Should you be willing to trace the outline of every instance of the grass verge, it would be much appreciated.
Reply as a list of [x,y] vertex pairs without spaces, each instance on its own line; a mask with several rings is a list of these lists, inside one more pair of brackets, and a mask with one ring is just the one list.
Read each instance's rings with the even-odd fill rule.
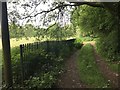
[[95,48],[98,54],[102,56],[103,59],[107,64],[112,71],[116,73],[120,73],[119,66],[120,68],[120,61],[119,60],[113,61],[109,59],[100,53],[97,47],[97,45]]
[[114,62],[116,63],[112,62],[108,62],[107,61],[108,65],[112,71],[116,73],[120,73],[119,68],[118,70],[119,64],[119,62]]
[[107,86],[107,81],[99,70],[97,64],[96,64],[94,55],[93,46],[89,45],[91,44],[85,44],[87,45],[83,46],[79,52],[79,57],[77,61],[78,63],[78,67],[80,75],[80,78],[82,81],[83,82],[86,84],[90,85],[91,86],[92,84],[93,87],[102,88],[106,88]]

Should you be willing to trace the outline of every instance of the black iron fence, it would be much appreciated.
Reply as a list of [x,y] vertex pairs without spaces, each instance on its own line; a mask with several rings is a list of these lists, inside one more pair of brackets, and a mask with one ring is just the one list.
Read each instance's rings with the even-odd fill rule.
[[[25,44],[20,45],[20,53],[21,69],[21,76],[22,74],[21,78],[22,82],[27,79],[31,76],[34,75],[36,69],[38,69],[37,67],[39,62],[41,62],[41,60],[45,57],[43,57],[44,55],[42,54],[47,53],[51,53],[55,55],[56,57],[60,57],[58,56],[63,54],[60,53],[64,52],[65,54],[65,49],[67,48],[71,49],[75,46],[72,46],[75,44],[73,44],[75,40],[76,39],[71,39],[71,40],[55,41],[51,41],[37,42],[33,43]],[[66,53],[67,55],[67,52]]]

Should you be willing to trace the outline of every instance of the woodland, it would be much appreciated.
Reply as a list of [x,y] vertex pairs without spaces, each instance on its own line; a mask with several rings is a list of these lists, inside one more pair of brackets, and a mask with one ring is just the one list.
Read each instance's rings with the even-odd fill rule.
[[2,41],[2,46],[0,49],[0,56],[2,60],[0,62],[0,66],[2,69],[2,86],[3,90],[8,88],[13,89],[33,90],[33,89],[37,90],[47,88],[119,88],[119,75],[120,71],[119,67],[120,59],[120,35],[119,28],[120,20],[119,22],[120,14],[119,10],[120,2],[88,2],[86,1],[80,2],[69,0],[62,1],[50,0],[30,0],[24,1],[26,0],[16,1],[2,2],[2,15],[5,14],[2,17],[1,27],[2,33],[1,37]]

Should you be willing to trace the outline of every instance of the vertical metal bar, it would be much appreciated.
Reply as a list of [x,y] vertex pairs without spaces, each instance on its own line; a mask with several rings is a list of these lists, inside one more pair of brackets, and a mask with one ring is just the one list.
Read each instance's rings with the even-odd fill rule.
[[38,48],[38,42],[36,43],[37,45],[37,50]]
[[25,45],[20,45],[20,56],[21,66],[21,70],[22,80],[22,84],[23,86],[24,76],[24,69],[23,65],[24,67],[23,62],[23,46]]

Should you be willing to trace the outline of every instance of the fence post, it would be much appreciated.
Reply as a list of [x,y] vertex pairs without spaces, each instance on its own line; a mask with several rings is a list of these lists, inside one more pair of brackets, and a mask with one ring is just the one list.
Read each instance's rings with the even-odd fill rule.
[[37,50],[38,48],[38,42],[36,43],[37,45]]
[[24,77],[24,73],[23,60],[23,47],[24,49],[23,45],[20,45],[20,56],[21,66],[21,70],[22,80],[22,84],[23,86]]
[[49,52],[49,41],[45,41],[47,42],[47,50],[46,48],[48,54]]
[[[24,60],[26,60],[27,53],[26,55],[27,51],[26,44],[24,44],[22,50],[22,54],[24,52]],[[25,51],[23,51],[23,50],[24,50]]]

